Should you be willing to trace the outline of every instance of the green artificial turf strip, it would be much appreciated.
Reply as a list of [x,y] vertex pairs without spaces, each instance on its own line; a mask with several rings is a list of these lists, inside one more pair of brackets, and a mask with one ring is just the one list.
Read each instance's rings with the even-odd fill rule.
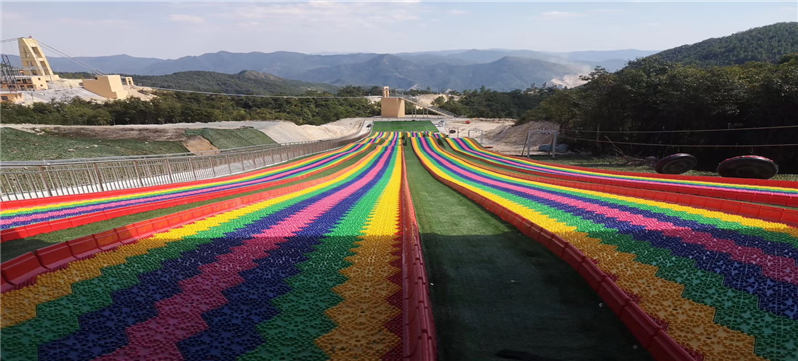
[[372,131],[377,132],[400,131],[427,131],[438,132],[438,129],[433,125],[431,121],[426,120],[424,121],[377,121],[373,122]]
[[[291,182],[280,186],[268,188],[264,190],[258,190],[200,202],[196,202],[168,208],[154,210],[125,216],[49,233],[41,234],[31,237],[4,242],[0,248],[0,261],[4,262],[28,252],[54,244],[97,233],[103,232],[114,228],[141,221],[167,215],[213,203],[244,196],[272,189],[276,189],[296,184],[296,182]],[[361,159],[363,154],[341,163],[337,166],[301,180],[303,182],[326,176],[351,165]]]
[[236,129],[222,129],[210,128],[192,129],[186,130],[186,135],[199,135],[206,139],[212,144],[219,149],[225,149],[270,144],[275,144],[277,143],[264,133],[256,129],[244,127]]
[[651,357],[641,348],[634,349],[636,341],[608,307],[599,308],[600,299],[573,269],[535,241],[530,239],[468,199],[434,179],[421,165],[409,145],[406,150],[408,179],[422,235],[422,245],[430,279],[430,289],[438,339],[440,360],[506,360],[495,355],[502,350],[518,351],[559,360],[645,360]]

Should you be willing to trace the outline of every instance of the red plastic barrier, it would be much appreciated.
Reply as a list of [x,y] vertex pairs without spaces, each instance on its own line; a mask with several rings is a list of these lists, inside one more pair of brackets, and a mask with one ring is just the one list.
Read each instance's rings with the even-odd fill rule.
[[82,237],[68,241],[67,243],[69,246],[74,257],[78,259],[88,258],[101,250],[98,247],[95,239],[93,235],[88,236]]
[[676,361],[702,359],[701,356],[691,352],[681,346],[665,333],[661,332],[654,336],[648,348],[649,351],[656,360],[665,361]]
[[[536,225],[531,220],[525,219],[519,228],[522,232],[526,229],[539,229],[539,232],[530,232],[535,240],[543,244],[559,257],[563,259],[582,275],[604,301],[630,330],[642,345],[647,348],[654,358],[660,361],[696,361],[701,357],[689,352],[682,346],[673,340],[659,324],[636,304],[629,295],[614,283],[614,278],[600,270],[595,263],[558,236]],[[495,202],[434,173],[422,162],[423,166],[438,180],[461,193],[481,206],[504,219],[515,219],[508,213],[512,213]]]
[[3,275],[0,275],[0,293],[4,293],[15,288],[15,286],[7,281]]
[[662,330],[662,328],[657,322],[641,309],[636,303],[630,302],[622,309],[620,317],[621,321],[625,324],[641,343],[642,346],[648,349],[653,341],[654,336]]
[[435,330],[428,290],[428,281],[421,248],[419,230],[407,180],[406,164],[403,157],[402,170],[401,208],[402,242],[403,301],[403,360],[429,360],[433,361],[437,359],[437,347]]
[[47,270],[39,263],[38,258],[32,253],[28,253],[3,263],[1,272],[3,278],[13,285],[21,285],[26,283],[32,281],[35,276]]
[[115,248],[120,245],[119,237],[116,231],[113,229],[108,231],[99,233],[93,235],[97,244],[98,248],[102,250],[109,250]]
[[55,270],[63,267],[68,263],[75,260],[71,250],[67,243],[59,243],[34,251],[34,252],[38,258],[41,265],[49,270]]

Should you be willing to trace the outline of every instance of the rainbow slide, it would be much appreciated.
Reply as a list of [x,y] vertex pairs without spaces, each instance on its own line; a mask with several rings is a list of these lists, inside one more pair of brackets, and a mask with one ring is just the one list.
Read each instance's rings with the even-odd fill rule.
[[633,188],[674,192],[785,206],[798,207],[798,182],[696,176],[664,175],[601,170],[556,164],[509,156],[487,150],[478,145],[476,141],[468,138],[456,139],[447,138],[448,144],[461,155],[489,163],[494,166],[546,177],[620,186]]
[[[412,148],[425,168],[436,178],[474,200],[542,243],[576,269],[618,315],[655,358],[674,360],[793,360],[798,354],[798,238],[798,229],[790,225],[687,206],[545,183],[507,175],[496,171],[500,166],[478,165],[465,161],[462,152],[448,152],[429,137],[412,137]],[[462,140],[453,140],[453,144],[463,144]]]
[[89,223],[131,214],[227,196],[273,187],[317,174],[327,167],[336,165],[362,155],[369,147],[368,142],[359,142],[342,148],[245,174],[203,181],[181,183],[136,189],[28,200],[4,202],[0,215],[0,230],[3,242],[35,235],[74,227]]
[[194,360],[223,359],[258,360],[301,359],[434,359],[434,335],[425,287],[426,279],[422,262],[406,262],[404,252],[420,249],[406,182],[402,147],[397,135],[390,132],[325,155],[332,159],[346,152],[361,148],[365,154],[354,163],[326,176],[258,198],[249,203],[215,213],[70,262],[2,294],[2,360],[108,360],[157,359]]

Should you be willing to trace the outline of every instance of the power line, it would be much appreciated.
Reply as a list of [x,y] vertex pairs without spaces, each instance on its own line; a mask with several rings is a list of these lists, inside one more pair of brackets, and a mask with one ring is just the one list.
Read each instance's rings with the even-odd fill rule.
[[65,57],[72,62],[87,69],[92,73],[96,75],[104,75],[104,73],[98,69],[93,67],[90,65],[74,58],[65,52],[58,49],[53,46],[46,43],[40,40],[37,40],[39,44],[40,44],[57,53]]
[[639,134],[662,133],[681,133],[716,132],[733,131],[756,130],[785,129],[798,128],[798,125],[787,125],[785,126],[753,127],[743,128],[729,128],[711,129],[689,130],[671,130],[649,131],[611,131],[589,130],[571,130],[565,129],[564,132],[587,133],[596,133],[619,134]]
[[564,135],[560,137],[577,140],[601,143],[648,146],[669,147],[681,147],[704,148],[739,148],[762,147],[785,147],[798,146],[798,143],[792,144],[759,144],[737,145],[717,145],[695,144],[656,144],[648,143],[626,142],[606,140],[599,140],[587,138],[575,137]]
[[189,93],[193,93],[211,95],[236,96],[243,97],[275,98],[296,99],[364,99],[364,96],[311,96],[307,95],[299,96],[277,95],[244,94],[228,93],[202,91],[179,89],[166,88],[147,86],[143,86],[151,89]]

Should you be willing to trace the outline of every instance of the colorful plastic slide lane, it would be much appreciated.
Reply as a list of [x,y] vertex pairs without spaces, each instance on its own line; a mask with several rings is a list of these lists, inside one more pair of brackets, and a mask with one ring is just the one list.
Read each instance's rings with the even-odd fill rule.
[[495,172],[489,167],[478,167],[444,150],[429,137],[415,137],[410,140],[414,150],[424,166],[433,176],[479,203],[542,243],[576,269],[618,315],[647,349],[658,359],[749,360],[795,360],[798,348],[798,229],[787,225],[681,205],[554,185],[517,178]]
[[401,359],[403,354],[403,328],[411,321],[403,320],[403,303],[407,303],[401,260],[402,223],[415,221],[399,215],[405,212],[400,205],[403,177],[402,149],[396,134],[387,134],[361,160],[307,187],[217,214],[84,259],[71,262],[64,268],[39,275],[32,284],[2,294],[2,360],[92,360],[177,359],[194,360],[225,359],[255,360],[332,359]]
[[487,150],[478,145],[473,139],[465,138],[446,139],[452,149],[464,155],[488,162],[497,166],[544,176],[578,181],[675,192],[787,206],[798,207],[798,182],[765,180],[742,179],[696,176],[664,175],[601,170],[570,166],[566,166],[509,156]]
[[327,168],[362,155],[368,148],[373,136],[362,141],[345,146],[341,148],[245,174],[210,180],[175,184],[137,189],[18,201],[3,202],[0,212],[0,229],[2,229],[2,242],[68,228],[80,225],[130,214],[158,209],[262,189],[313,175]]

